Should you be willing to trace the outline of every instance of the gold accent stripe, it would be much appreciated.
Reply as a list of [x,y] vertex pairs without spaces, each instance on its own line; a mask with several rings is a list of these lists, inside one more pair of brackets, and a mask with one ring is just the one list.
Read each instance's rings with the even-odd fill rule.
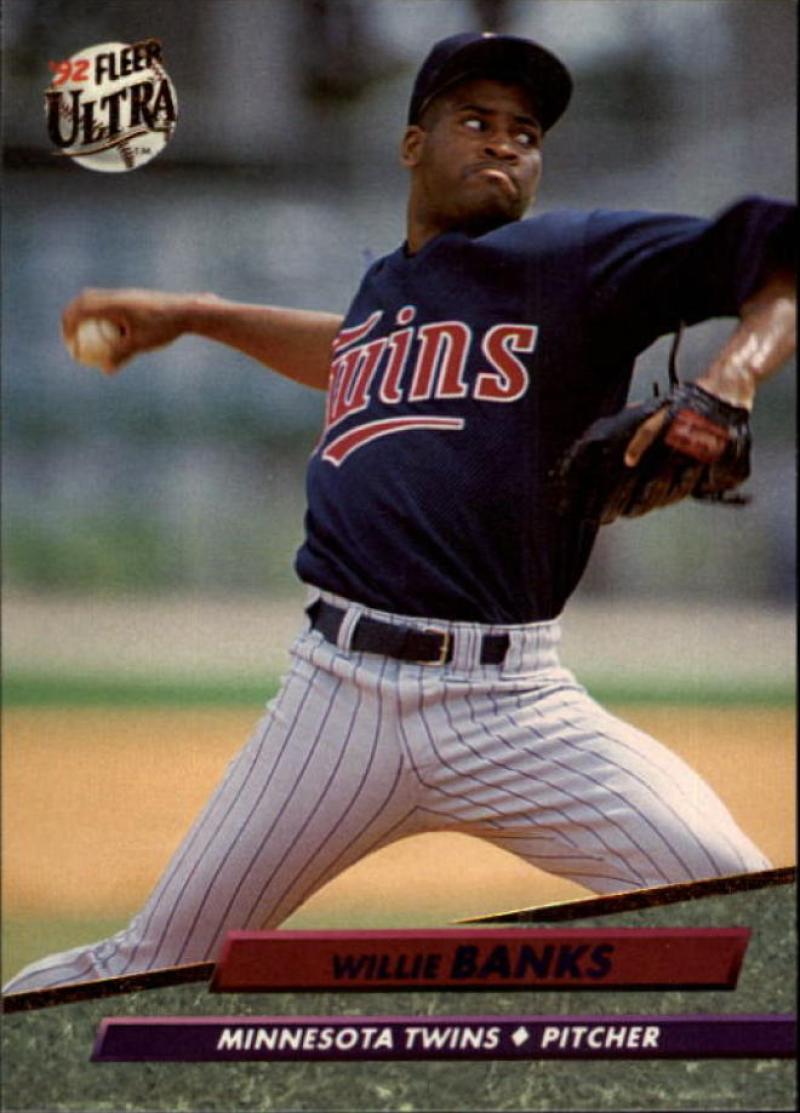
[[709,896],[722,895],[792,883],[796,880],[796,867],[792,866],[750,873],[730,875],[643,889],[631,890],[599,897],[580,898],[569,901],[461,919],[452,922],[456,924],[531,922],[560,922],[597,916],[610,915],[632,910],[657,907]]

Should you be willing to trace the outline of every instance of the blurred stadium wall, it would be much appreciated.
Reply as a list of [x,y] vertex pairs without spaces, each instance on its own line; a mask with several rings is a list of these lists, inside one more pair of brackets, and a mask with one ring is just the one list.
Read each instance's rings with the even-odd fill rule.
[[[548,141],[539,211],[565,206],[667,209],[710,215],[747,192],[793,197],[795,187],[796,5],[790,0],[529,0],[478,3],[455,0],[172,0],[8,0],[4,6],[5,220],[3,244],[3,550],[6,591],[40,593],[295,592],[291,561],[302,530],[304,460],[314,444],[322,413],[322,397],[274,377],[221,347],[190,338],[141,359],[111,383],[71,362],[59,339],[59,310],[83,285],[203,289],[236,299],[344,311],[367,261],[394,248],[403,236],[405,180],[395,154],[414,70],[434,39],[467,28],[496,28],[541,39],[564,57],[577,79],[573,107]],[[687,505],[604,531],[579,598],[663,599],[691,596],[706,603],[739,600],[770,607],[790,605],[794,589],[794,370],[788,370],[764,390],[757,403],[754,501],[744,512]],[[95,174],[50,154],[42,113],[49,63],[101,41],[129,41],[158,36],[179,100],[178,131],[163,155],[132,174]],[[731,324],[716,322],[689,332],[681,354],[682,372],[692,378]],[[641,357],[633,397],[649,394],[654,377],[665,383],[666,340]]]

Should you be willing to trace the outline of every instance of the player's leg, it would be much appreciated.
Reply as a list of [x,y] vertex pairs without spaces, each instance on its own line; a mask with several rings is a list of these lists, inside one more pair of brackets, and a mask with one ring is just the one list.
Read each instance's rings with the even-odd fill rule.
[[547,637],[557,638],[557,629],[543,629],[524,638],[519,662],[503,669],[475,671],[468,679],[445,679],[441,700],[421,699],[405,729],[425,736],[428,756],[418,759],[428,770],[432,806],[448,811],[459,829],[480,835],[545,869],[602,893],[762,869],[770,864],[742,831],[709,785],[676,755],[654,739],[603,710],[559,664]]
[[312,633],[301,635],[295,646],[292,671],[249,742],[229,766],[223,781],[173,857],[145,907],[124,931],[96,944],[49,957],[24,969],[4,989],[13,992],[214,959],[227,929],[275,927],[320,886],[371,850],[418,827],[409,793],[415,789],[395,739],[390,681],[383,676],[393,662],[345,656]]
[[691,767],[657,740],[608,713],[582,691],[567,686],[546,696],[539,696],[531,709],[522,697],[505,713],[509,728],[508,738],[529,755],[516,763],[519,790],[534,777],[532,821],[538,826],[543,807],[560,816],[555,838],[542,839],[536,825],[531,839],[516,816],[504,821],[493,841],[544,869],[575,881],[601,893],[766,869],[770,863],[737,824],[716,793]]

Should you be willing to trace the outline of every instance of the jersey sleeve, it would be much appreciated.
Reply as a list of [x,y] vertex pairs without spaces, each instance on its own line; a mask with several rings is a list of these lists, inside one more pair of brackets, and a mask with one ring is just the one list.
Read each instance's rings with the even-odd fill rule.
[[797,266],[794,253],[797,208],[789,203],[754,196],[742,199],[712,220],[675,214],[593,212],[586,222],[585,254],[590,328],[593,338],[623,354],[636,355],[660,336],[675,329],[681,321],[692,324],[715,317],[735,316],[773,268]]

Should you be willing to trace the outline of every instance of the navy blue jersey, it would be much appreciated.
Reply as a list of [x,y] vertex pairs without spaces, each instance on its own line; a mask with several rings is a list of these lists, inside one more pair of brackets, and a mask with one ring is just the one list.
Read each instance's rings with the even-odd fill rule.
[[557,617],[583,572],[597,531],[574,519],[554,515],[548,495],[547,473],[558,456],[595,417],[617,411],[626,401],[635,357],[661,335],[685,323],[734,314],[763,280],[766,265],[789,258],[789,224],[795,208],[783,203],[749,197],[712,221],[688,216],[631,212],[556,212],[509,224],[477,237],[454,231],[437,236],[412,256],[402,247],[370,266],[334,344],[324,432],[308,466],[306,536],[295,565],[301,580],[373,607],[408,615],[492,623],[521,623]]

